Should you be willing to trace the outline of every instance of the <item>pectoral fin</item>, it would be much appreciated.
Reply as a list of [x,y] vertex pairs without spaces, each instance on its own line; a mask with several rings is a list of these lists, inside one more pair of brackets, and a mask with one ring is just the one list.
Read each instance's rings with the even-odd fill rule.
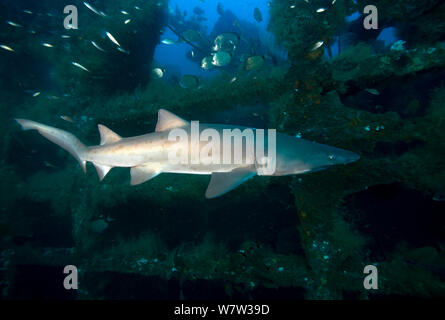
[[142,166],[132,167],[130,172],[131,174],[131,185],[137,185],[145,182],[155,177],[162,172],[156,166],[152,165],[145,165],[147,166]]
[[253,177],[256,173],[253,167],[245,167],[236,169],[230,172],[216,172],[212,173],[210,182],[206,191],[206,198],[214,198],[222,195],[234,189],[244,182]]

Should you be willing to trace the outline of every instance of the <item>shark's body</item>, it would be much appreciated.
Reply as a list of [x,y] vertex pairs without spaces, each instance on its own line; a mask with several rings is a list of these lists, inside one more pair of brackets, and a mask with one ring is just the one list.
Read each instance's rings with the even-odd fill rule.
[[[213,176],[206,192],[206,198],[213,198],[221,195],[235,188],[254,175],[272,175],[276,176],[305,173],[319,170],[331,165],[349,163],[359,159],[358,155],[349,151],[277,133],[276,140],[275,171],[269,174],[256,158],[250,165],[245,160],[240,164],[232,163],[224,164],[221,160],[221,164],[185,163],[173,163],[169,157],[173,148],[177,146],[177,142],[168,138],[171,130],[181,128],[190,134],[191,127],[190,123],[165,110],[160,109],[158,115],[158,121],[155,132],[135,137],[123,138],[100,124],[101,145],[87,147],[72,134],[62,130],[25,119],[16,119],[25,131],[34,129],[50,140],[68,151],[77,159],[84,171],[86,170],[86,161],[92,162],[95,166],[101,181],[112,167],[131,167],[131,185],[142,183],[162,173],[208,174]],[[208,125],[200,125],[201,131],[207,128],[213,129],[222,135],[223,129],[245,128],[225,125]],[[202,149],[206,143],[200,142],[198,149]]]

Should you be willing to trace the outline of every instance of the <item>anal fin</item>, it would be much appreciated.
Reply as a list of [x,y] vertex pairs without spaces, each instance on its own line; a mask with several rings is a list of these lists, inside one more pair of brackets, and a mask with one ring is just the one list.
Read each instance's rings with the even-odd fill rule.
[[206,198],[214,198],[222,195],[234,189],[255,175],[256,175],[256,170],[252,167],[244,167],[233,170],[229,172],[216,172],[212,173],[210,182],[206,191]]
[[162,172],[161,171],[156,165],[152,164],[149,165],[144,165],[133,167],[132,167],[130,171],[131,177],[131,185],[137,185],[145,182],[155,177]]

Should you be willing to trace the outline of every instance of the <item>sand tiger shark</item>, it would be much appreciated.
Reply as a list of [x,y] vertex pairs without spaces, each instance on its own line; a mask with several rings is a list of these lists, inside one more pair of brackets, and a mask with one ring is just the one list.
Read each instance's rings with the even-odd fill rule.
[[[306,173],[320,170],[333,165],[344,164],[356,161],[360,158],[358,154],[342,149],[314,142],[284,134],[276,133],[274,165],[274,172],[268,172],[264,169],[266,164],[264,160],[255,159],[251,162],[235,163],[196,163],[186,162],[172,163],[169,159],[169,155],[172,150],[180,142],[169,139],[169,134],[178,128],[187,132],[191,132],[191,123],[162,108],[158,112],[158,121],[154,132],[134,137],[122,137],[103,125],[98,125],[100,136],[100,145],[94,146],[86,146],[72,134],[66,131],[26,119],[15,119],[21,126],[23,130],[36,130],[42,135],[67,151],[76,158],[82,168],[86,173],[86,162],[93,162],[101,181],[113,167],[130,167],[131,185],[136,185],[147,181],[162,173],[204,174],[211,175],[210,183],[205,194],[207,198],[214,198],[222,195],[234,189],[253,176],[260,175],[280,176]],[[245,129],[240,126],[204,124],[199,127],[200,131],[210,128],[221,133],[225,129]],[[204,143],[200,142],[197,147],[201,149],[205,147]]]

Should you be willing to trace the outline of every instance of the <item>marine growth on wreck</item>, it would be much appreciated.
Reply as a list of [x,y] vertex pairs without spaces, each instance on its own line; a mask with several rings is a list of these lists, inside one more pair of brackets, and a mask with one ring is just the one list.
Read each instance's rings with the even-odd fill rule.
[[[437,0],[375,0],[367,11],[368,1],[281,0],[253,1],[254,5],[230,0],[118,0],[29,2],[24,0],[0,2],[0,92],[1,142],[0,287],[2,299],[52,299],[251,300],[445,298],[445,31],[445,2]],[[260,174],[257,158],[248,169],[231,167],[222,173],[193,166],[185,170],[169,169],[152,160],[167,144],[166,129],[189,128],[194,120],[219,130],[228,127],[275,129],[279,136],[276,155],[283,174]],[[70,291],[64,288],[64,267],[73,265],[78,273],[79,288]],[[136,153],[145,157],[142,162],[117,162],[114,154],[133,160]],[[156,138],[142,136],[155,131]],[[366,278],[376,271],[379,277]]]

